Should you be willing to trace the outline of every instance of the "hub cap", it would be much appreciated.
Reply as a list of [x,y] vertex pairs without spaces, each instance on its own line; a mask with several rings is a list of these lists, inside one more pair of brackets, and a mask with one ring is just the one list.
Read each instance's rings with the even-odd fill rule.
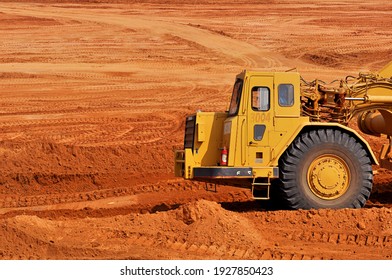
[[310,164],[307,176],[309,186],[312,192],[321,199],[330,200],[336,199],[343,195],[347,190],[349,186],[350,178],[350,172],[348,167],[345,161],[341,158],[335,155],[322,155],[317,158]]

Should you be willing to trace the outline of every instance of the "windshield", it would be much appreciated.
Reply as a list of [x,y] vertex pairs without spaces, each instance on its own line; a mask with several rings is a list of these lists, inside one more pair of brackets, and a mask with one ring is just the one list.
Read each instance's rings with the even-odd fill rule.
[[234,85],[233,90],[230,106],[229,111],[229,116],[236,115],[238,112],[241,96],[243,82],[241,79],[237,79]]

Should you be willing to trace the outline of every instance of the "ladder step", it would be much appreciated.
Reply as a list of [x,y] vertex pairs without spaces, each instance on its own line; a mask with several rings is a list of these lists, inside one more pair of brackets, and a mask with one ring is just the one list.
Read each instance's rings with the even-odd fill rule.
[[[271,187],[270,179],[268,176],[267,181],[268,182],[260,182],[256,183],[255,181],[257,179],[254,177],[253,179],[251,192],[252,192],[253,199],[258,200],[269,200],[270,198],[270,185]],[[255,195],[255,191],[257,191],[257,190],[266,192],[265,193],[265,195],[261,196]],[[262,187],[261,189],[256,187]]]
[[268,183],[252,183],[253,186],[269,186],[272,184]]

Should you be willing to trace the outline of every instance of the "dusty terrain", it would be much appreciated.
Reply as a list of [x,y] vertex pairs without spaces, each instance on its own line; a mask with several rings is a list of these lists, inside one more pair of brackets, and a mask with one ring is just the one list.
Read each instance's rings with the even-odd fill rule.
[[[173,149],[182,146],[185,116],[199,109],[205,111],[223,111],[227,109],[235,75],[244,69],[285,70],[296,67],[305,79],[321,78],[328,81],[365,71],[378,70],[392,59],[392,2],[385,0],[377,0],[359,4],[356,0],[328,2],[320,0],[244,1],[215,0],[185,1],[31,1],[0,2],[0,259],[392,259],[392,172],[378,168],[371,198],[364,209],[292,211],[273,210],[253,201],[247,190],[218,186],[218,192],[206,191],[204,184],[187,182],[173,176]],[[385,139],[365,136],[377,153]]]

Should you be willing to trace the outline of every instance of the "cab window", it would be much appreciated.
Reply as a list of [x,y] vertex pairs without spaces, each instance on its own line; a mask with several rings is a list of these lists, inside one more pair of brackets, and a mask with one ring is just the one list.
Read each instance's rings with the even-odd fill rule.
[[230,106],[229,111],[229,116],[235,115],[238,113],[241,97],[243,81],[239,79],[237,79],[234,85],[233,90]]
[[284,107],[288,107],[293,106],[294,102],[294,86],[291,84],[280,84],[278,87],[278,102],[280,106]]
[[254,87],[252,90],[252,109],[255,111],[268,111],[270,107],[270,92],[269,88],[265,87]]

